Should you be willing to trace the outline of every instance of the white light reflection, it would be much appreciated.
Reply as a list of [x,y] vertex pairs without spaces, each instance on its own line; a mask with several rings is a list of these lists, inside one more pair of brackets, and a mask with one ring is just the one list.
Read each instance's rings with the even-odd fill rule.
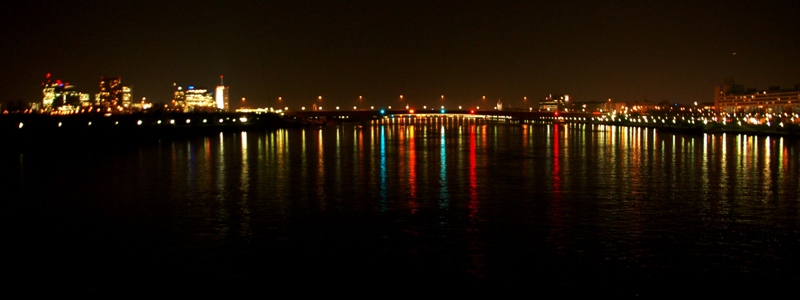
[[440,193],[440,208],[445,209],[449,208],[449,196],[447,178],[447,165],[446,142],[446,134],[445,127],[441,125],[440,134],[440,184],[441,188]]

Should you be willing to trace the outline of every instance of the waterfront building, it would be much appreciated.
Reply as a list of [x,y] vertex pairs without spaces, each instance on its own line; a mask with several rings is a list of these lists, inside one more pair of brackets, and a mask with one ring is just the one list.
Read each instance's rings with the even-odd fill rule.
[[224,76],[220,76],[220,85],[216,86],[215,97],[216,104],[216,108],[221,110],[228,111],[230,110],[229,103],[229,87],[224,86],[223,77]]
[[216,109],[216,103],[214,98],[208,90],[204,88],[197,88],[193,86],[189,86],[185,91],[185,111],[212,111]]
[[80,93],[80,106],[86,108],[84,107],[88,107],[92,106],[92,103],[91,98],[89,93]]
[[758,90],[754,88],[746,88],[742,85],[736,84],[733,79],[728,78],[723,85],[715,86],[714,93],[714,106],[718,113],[764,114],[772,114],[793,113],[800,112],[800,85],[796,85],[791,89],[782,89],[777,86],[772,86],[765,90]]
[[122,105],[125,110],[130,110],[132,107],[132,91],[131,87],[125,86],[123,86],[121,91]]
[[45,80],[42,84],[43,90],[43,99],[41,105],[41,109],[48,110],[73,110],[82,105],[84,100],[89,98],[89,94],[78,92],[75,87],[67,82],[63,82],[59,79],[53,80],[50,79],[50,74],[48,73]]
[[185,108],[186,104],[186,93],[184,89],[180,86],[179,86],[175,83],[173,83],[173,96],[171,104],[172,108],[177,110],[181,110],[181,111]]
[[573,106],[571,108],[576,112],[601,112],[605,108],[607,103],[603,101],[584,101],[582,102],[573,102]]
[[623,109],[623,110],[627,109],[627,111],[637,113],[644,113],[657,112],[667,110],[673,106],[666,101],[662,101],[658,103],[654,103],[647,100],[641,101],[636,101],[628,103]]
[[550,93],[544,100],[539,103],[539,111],[567,111],[567,106],[570,100],[570,96],[565,94],[563,95],[558,94],[554,95]]
[[122,101],[122,92],[123,88],[121,84],[121,77],[117,76],[102,76],[100,79],[100,83],[99,85],[100,91],[97,99],[99,107],[100,106],[108,109],[121,107]]

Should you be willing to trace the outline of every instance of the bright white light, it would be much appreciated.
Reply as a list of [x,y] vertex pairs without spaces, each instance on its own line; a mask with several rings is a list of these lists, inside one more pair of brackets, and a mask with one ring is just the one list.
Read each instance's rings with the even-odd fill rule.
[[24,125],[21,121],[18,126],[18,128],[21,128],[19,129],[23,128]]
[[137,122],[137,125],[141,125],[142,123],[141,119],[140,121],[139,119]]
[[192,121],[190,119],[186,119],[185,123],[186,121],[186,124],[188,124]]
[[241,117],[238,119],[242,122],[247,122],[248,119],[245,117]]

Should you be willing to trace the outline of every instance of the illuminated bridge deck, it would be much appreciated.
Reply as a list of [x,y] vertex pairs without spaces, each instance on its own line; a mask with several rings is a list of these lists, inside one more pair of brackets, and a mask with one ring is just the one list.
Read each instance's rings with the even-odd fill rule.
[[307,110],[287,112],[284,117],[295,119],[304,120],[324,119],[330,121],[340,120],[345,121],[364,121],[395,117],[400,118],[422,117],[427,118],[435,117],[456,118],[475,118],[500,119],[508,121],[586,121],[601,115],[590,113],[548,112],[521,110],[437,110],[435,109],[423,110],[393,109],[375,110],[372,109],[368,110]]

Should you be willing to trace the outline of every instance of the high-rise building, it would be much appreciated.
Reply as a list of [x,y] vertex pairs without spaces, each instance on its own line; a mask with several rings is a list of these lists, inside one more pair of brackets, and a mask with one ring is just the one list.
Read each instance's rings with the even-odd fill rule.
[[132,107],[132,91],[131,87],[127,86],[123,86],[122,89],[121,93],[122,105],[125,109],[131,109]]
[[173,83],[173,93],[172,106],[174,109],[183,110],[183,109],[186,105],[186,91],[180,86],[179,86],[175,83]]
[[43,90],[43,94],[42,107],[45,109],[53,107],[55,101],[61,97],[65,84],[59,80],[51,81],[49,72],[46,76],[46,81],[42,83]]
[[230,110],[229,105],[229,88],[225,86],[224,87],[223,76],[220,76],[220,84],[216,88],[215,95],[216,105],[217,109],[228,111]]
[[49,72],[46,76],[46,80],[42,83],[43,89],[42,109],[69,109],[69,107],[76,108],[81,106],[84,99],[88,99],[89,95],[75,90],[75,87],[67,82],[63,82],[59,79],[55,80],[50,80],[50,75]]
[[115,108],[122,105],[122,92],[121,77],[110,77],[102,76],[99,85],[100,89],[100,93],[98,95],[98,105],[103,107],[110,108]]
[[185,111],[204,111],[211,110],[215,109],[215,104],[214,99],[207,89],[203,88],[196,88],[193,86],[189,86],[185,92]]

